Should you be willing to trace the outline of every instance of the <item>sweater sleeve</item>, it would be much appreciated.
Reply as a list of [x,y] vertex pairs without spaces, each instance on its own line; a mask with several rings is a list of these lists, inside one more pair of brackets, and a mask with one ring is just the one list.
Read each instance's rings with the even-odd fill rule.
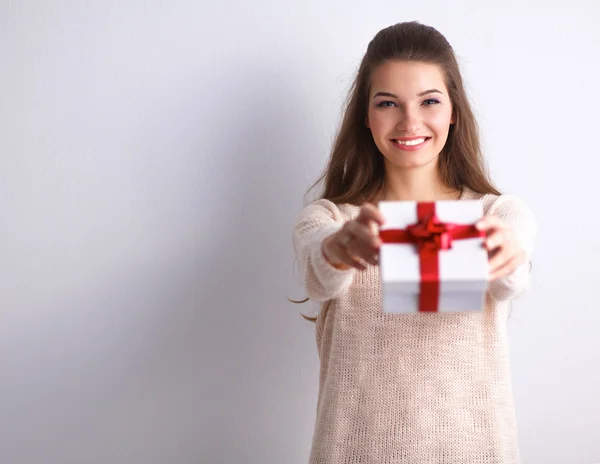
[[513,228],[518,243],[524,250],[526,254],[525,262],[508,275],[490,283],[488,290],[492,297],[498,301],[503,301],[516,299],[528,290],[531,285],[531,258],[537,233],[537,225],[533,213],[521,199],[512,195],[502,195],[495,198],[488,210],[488,214],[498,215],[509,226]]
[[340,297],[349,288],[356,270],[355,268],[341,270],[334,267],[326,261],[322,254],[321,247],[322,242],[326,237],[339,230],[344,225],[344,220],[337,206],[328,200],[317,200],[304,208],[298,216],[293,233],[293,244],[307,295],[312,300],[321,302]]

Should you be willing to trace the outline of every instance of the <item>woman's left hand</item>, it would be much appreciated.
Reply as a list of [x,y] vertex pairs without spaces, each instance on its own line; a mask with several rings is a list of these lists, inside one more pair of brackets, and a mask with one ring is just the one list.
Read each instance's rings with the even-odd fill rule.
[[504,223],[504,221],[497,216],[491,215],[487,215],[476,224],[478,229],[486,231],[487,236],[484,243],[489,253],[489,279],[494,280],[499,279],[508,275],[526,261],[526,253],[519,245],[514,232],[512,228]]

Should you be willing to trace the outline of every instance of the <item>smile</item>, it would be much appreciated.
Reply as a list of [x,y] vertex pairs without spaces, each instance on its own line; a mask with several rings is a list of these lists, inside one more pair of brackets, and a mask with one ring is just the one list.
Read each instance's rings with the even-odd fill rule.
[[407,140],[391,139],[391,141],[394,145],[396,147],[403,150],[409,150],[407,151],[417,150],[424,146],[432,137],[421,137],[419,138],[414,138]]

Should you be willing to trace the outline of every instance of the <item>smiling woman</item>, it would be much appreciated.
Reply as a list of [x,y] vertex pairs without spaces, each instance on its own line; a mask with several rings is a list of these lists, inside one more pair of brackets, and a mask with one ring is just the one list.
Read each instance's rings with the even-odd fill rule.
[[374,70],[371,76],[371,93],[367,116],[367,126],[371,131],[375,144],[384,157],[385,169],[388,181],[393,183],[392,179],[399,169],[422,166],[432,163],[431,169],[436,170],[435,164],[447,141],[450,126],[454,123],[452,103],[445,85],[444,73],[438,65],[420,62],[395,60],[383,63]]
[[[464,88],[462,77],[451,46],[439,32],[417,23],[403,23],[380,31],[368,47],[350,91],[348,104],[327,165],[322,175],[315,184],[323,183],[322,198],[341,204],[345,203],[359,205],[384,199],[404,198],[415,199],[415,184],[420,186],[419,196],[426,196],[436,192],[444,198],[456,199],[465,187],[482,194],[500,194],[488,177],[481,151],[477,125]],[[409,172],[401,168],[420,166],[427,167]],[[414,145],[418,146],[416,150],[399,150]],[[427,140],[420,146],[417,142],[424,136]]]
[[[532,214],[519,198],[500,194],[486,175],[476,124],[468,101],[453,50],[444,37],[433,28],[416,23],[400,23],[380,31],[369,44],[351,91],[348,105],[328,163],[320,180],[325,182],[321,198],[305,207],[300,213],[293,234],[294,245],[309,298],[323,303],[315,322],[321,366],[319,398],[311,458],[311,464],[338,464],[356,462],[385,464],[434,462],[443,463],[515,464],[519,459],[515,417],[510,386],[506,324],[509,302],[529,288],[529,263],[537,228]],[[433,201],[479,199],[486,215],[477,226],[487,232],[486,245],[489,251],[490,283],[484,312],[395,314],[383,313],[378,256],[381,241],[376,228],[384,222],[376,203],[387,200]]]

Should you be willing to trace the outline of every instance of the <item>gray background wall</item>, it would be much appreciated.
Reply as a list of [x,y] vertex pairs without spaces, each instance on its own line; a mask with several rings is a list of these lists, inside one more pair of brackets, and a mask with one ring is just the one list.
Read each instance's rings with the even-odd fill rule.
[[598,1],[502,2],[502,7],[480,2],[302,1],[204,2],[180,1],[40,1],[0,2],[0,463],[305,463],[308,458],[317,393],[318,367],[313,326],[298,315],[315,307],[290,305],[285,297],[304,297],[292,253],[291,230],[305,192],[323,167],[340,115],[341,104],[366,45],[378,30],[395,22],[416,19],[441,29],[456,49],[482,129],[485,150],[494,178],[502,190],[522,196],[536,213],[541,230],[534,258],[534,289],[515,304],[509,327],[513,378],[524,463],[600,463],[600,391],[597,288],[600,245],[597,240],[598,125],[600,121]]

